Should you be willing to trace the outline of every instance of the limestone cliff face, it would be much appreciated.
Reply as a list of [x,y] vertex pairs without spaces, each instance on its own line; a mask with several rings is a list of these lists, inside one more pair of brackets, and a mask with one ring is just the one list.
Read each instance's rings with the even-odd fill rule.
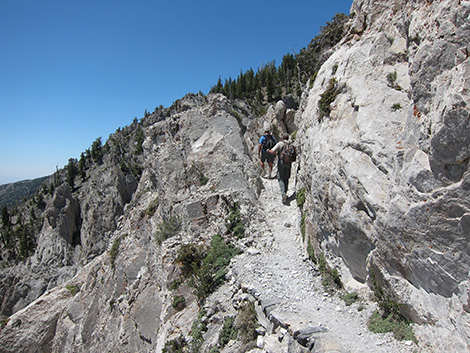
[[[351,288],[376,280],[396,301],[405,303],[404,312],[418,322],[430,324],[443,342],[462,340],[468,348],[469,277],[470,263],[468,240],[470,236],[470,120],[469,113],[470,63],[468,52],[470,48],[470,3],[462,1],[354,1],[352,10],[356,15],[349,32],[320,70],[310,91],[306,108],[296,119],[299,129],[297,135],[302,152],[302,180],[308,191],[307,232],[317,248],[330,253],[332,263],[339,258],[344,267],[344,278],[349,278]],[[320,107],[328,91],[335,93],[329,116],[322,116]]]
[[[19,218],[28,219],[31,214],[35,214],[35,221],[30,232],[36,232],[36,248],[34,254],[24,261],[20,261],[14,266],[4,260],[8,257],[8,252],[3,248],[1,265],[3,274],[0,278],[1,302],[1,316],[6,317],[23,308],[47,290],[61,284],[75,275],[78,268],[106,251],[120,216],[124,213],[124,207],[131,199],[137,187],[138,173],[132,172],[122,166],[141,162],[143,156],[135,156],[134,138],[125,138],[124,132],[113,136],[103,148],[108,152],[94,161],[90,158],[84,158],[84,173],[82,177],[76,176],[73,187],[66,180],[67,170],[60,170],[47,180],[41,190],[41,205],[37,207],[36,202],[31,201],[32,206],[19,207]],[[131,130],[135,128],[135,124],[126,129]],[[119,145],[125,152],[117,151]],[[121,159],[121,167],[117,159]]]
[[[56,189],[48,205],[38,247],[31,261],[42,268],[52,266],[45,279],[57,273],[62,274],[59,284],[35,300],[42,293],[33,284],[33,280],[22,278],[18,271],[15,275],[28,284],[24,298],[16,303],[16,308],[0,333],[3,352],[50,351],[69,351],[80,352],[118,350],[130,352],[161,350],[166,341],[181,334],[187,336],[199,311],[199,304],[186,283],[175,292],[169,289],[172,283],[182,275],[176,259],[177,250],[184,242],[207,246],[212,236],[226,233],[225,219],[237,202],[243,215],[245,226],[249,227],[250,222],[246,215],[255,216],[260,187],[258,166],[251,161],[243,134],[252,118],[245,115],[247,108],[243,103],[234,106],[222,95],[201,96],[189,95],[178,102],[171,116],[166,119],[151,119],[141,125],[144,135],[140,181],[105,162],[91,170],[90,181],[79,185],[73,193],[66,184]],[[172,219],[178,219],[181,231],[174,231],[171,238],[163,242],[158,236],[163,224]],[[185,297],[185,310],[181,313],[172,305],[175,297]],[[67,270],[79,272],[74,278]],[[19,296],[11,294],[9,300],[14,301]],[[64,265],[57,270],[60,260]],[[27,263],[22,268],[26,272]]]

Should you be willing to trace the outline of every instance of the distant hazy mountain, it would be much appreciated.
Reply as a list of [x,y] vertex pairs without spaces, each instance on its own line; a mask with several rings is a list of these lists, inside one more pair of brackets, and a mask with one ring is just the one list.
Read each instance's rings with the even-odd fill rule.
[[3,208],[5,206],[12,207],[16,205],[21,202],[24,198],[34,194],[39,187],[48,177],[49,176],[43,177],[31,180],[26,180],[8,184],[0,185],[0,208]]

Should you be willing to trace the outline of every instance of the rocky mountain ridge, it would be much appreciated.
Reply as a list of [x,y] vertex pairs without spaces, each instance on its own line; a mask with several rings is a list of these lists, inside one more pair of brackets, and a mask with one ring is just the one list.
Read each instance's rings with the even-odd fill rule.
[[[105,145],[94,144],[73,179],[73,165],[52,177],[44,189],[44,197],[28,209],[46,215],[29,226],[40,229],[34,254],[14,267],[5,267],[8,252],[2,252],[2,350],[6,352],[118,350],[125,351],[248,351],[382,351],[469,351],[470,299],[468,246],[470,205],[468,161],[470,157],[469,104],[470,66],[468,55],[470,33],[470,2],[455,0],[431,1],[354,1],[352,6],[353,17],[347,24],[346,36],[330,51],[316,76],[304,88],[297,110],[289,109],[283,101],[274,104],[261,116],[257,116],[246,101],[231,100],[221,94],[187,95],[168,110],[159,110],[115,134]],[[333,324],[317,323],[321,315],[301,320],[290,315],[301,307],[327,312],[333,303],[339,324],[350,325],[347,314],[361,321],[358,306],[351,313],[336,301],[316,301],[325,294],[320,288],[314,258],[337,272],[346,291],[358,293],[371,309],[370,298],[393,307],[394,313],[413,320],[418,346],[411,341],[403,345],[386,336],[370,336],[362,331],[344,341]],[[258,138],[266,126],[278,132],[294,132],[300,158],[291,182],[292,203],[285,208],[275,196],[276,183],[261,180],[256,154]],[[298,274],[280,266],[275,275],[256,268],[258,259],[273,259],[280,238],[295,235],[303,248]],[[220,235],[229,248],[243,250],[226,269],[208,260]],[[232,339],[230,331],[256,321],[256,337]],[[296,298],[285,292],[288,273],[305,281]],[[242,322],[244,307],[252,302],[257,318]],[[305,192],[305,202],[297,210],[292,192]],[[286,222],[267,225],[266,217],[284,218]],[[224,275],[231,281],[221,286],[213,280]],[[200,272],[202,267],[216,267],[217,272]],[[364,334],[370,344],[365,348],[359,345]],[[53,177],[64,181],[56,188]],[[309,299],[305,294],[319,291]]]

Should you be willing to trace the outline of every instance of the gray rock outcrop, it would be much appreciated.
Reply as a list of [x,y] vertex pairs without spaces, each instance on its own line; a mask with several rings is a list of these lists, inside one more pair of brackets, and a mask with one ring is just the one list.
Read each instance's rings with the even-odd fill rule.
[[[238,108],[221,95],[212,95],[207,98],[190,94],[178,103],[184,107],[167,119],[155,122],[144,129],[142,176],[138,185],[130,175],[127,181],[125,175],[105,162],[92,171],[90,181],[79,185],[79,191],[72,194],[67,184],[56,189],[49,205],[36,252],[30,261],[37,267],[58,267],[62,260],[63,279],[56,279],[56,286],[43,294],[28,290],[29,302],[22,300],[18,301],[0,334],[2,338],[2,352],[45,351],[74,351],[107,350],[113,347],[130,352],[160,349],[176,327],[181,327],[181,334],[188,335],[192,323],[198,312],[198,303],[187,284],[178,290],[180,295],[186,297],[184,314],[180,316],[172,305],[173,293],[168,289],[180,271],[176,261],[176,250],[182,243],[193,242],[207,244],[212,236],[226,233],[225,219],[236,202],[246,215],[254,215],[261,187],[258,168],[251,160],[241,131],[249,118],[240,113],[232,115]],[[175,232],[169,240],[157,239],[161,225],[174,217],[181,222],[181,232]],[[71,280],[74,273],[65,272],[65,267],[78,272]],[[13,294],[8,297],[13,301],[18,297]]]
[[[361,284],[378,285],[387,291],[390,299],[405,304],[402,309],[407,316],[422,324],[423,333],[419,340],[436,347],[453,347],[459,351],[468,350],[469,342],[465,328],[470,324],[468,315],[469,237],[470,198],[469,189],[470,128],[469,107],[470,62],[468,58],[470,3],[462,1],[395,1],[389,2],[355,1],[351,10],[357,14],[350,32],[322,67],[309,93],[307,108],[296,121],[300,128],[297,134],[304,164],[301,178],[308,191],[307,206],[307,231],[319,251],[327,251],[332,259],[342,259],[343,277],[349,279],[350,288],[360,288]],[[338,93],[330,107],[329,117],[321,117],[318,106],[333,77]]]

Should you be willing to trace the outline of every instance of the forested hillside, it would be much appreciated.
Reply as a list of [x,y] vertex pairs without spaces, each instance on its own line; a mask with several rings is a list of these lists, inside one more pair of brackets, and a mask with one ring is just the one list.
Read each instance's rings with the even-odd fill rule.
[[31,180],[26,180],[8,184],[0,185],[0,208],[7,207],[13,207],[29,197],[36,192],[39,187],[48,177],[42,177]]

